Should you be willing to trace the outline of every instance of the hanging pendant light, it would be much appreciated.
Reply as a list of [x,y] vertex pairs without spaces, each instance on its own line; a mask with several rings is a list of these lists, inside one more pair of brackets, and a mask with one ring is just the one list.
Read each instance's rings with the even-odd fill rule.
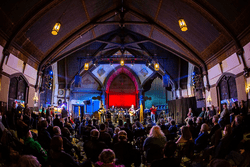
[[159,71],[159,63],[155,63],[154,66],[155,71]]
[[125,60],[121,59],[120,64],[122,66],[124,66],[124,61]]
[[179,24],[181,31],[187,31],[188,30],[187,25],[184,19],[182,18],[179,19]]
[[51,35],[57,35],[60,29],[61,25],[60,21],[59,23],[58,21],[54,26],[51,33],[53,34]]
[[84,70],[86,70],[86,72],[89,68],[89,63],[85,63],[84,66]]

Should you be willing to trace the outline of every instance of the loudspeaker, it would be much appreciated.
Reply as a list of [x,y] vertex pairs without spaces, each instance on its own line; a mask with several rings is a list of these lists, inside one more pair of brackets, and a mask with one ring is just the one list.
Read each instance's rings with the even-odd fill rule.
[[75,78],[75,87],[80,87],[81,80],[81,76],[80,75],[76,75]]

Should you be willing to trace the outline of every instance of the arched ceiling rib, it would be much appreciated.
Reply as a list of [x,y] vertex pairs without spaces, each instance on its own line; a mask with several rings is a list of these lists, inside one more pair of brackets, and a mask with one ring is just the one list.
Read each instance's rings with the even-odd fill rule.
[[[6,43],[0,40],[1,44],[5,45],[5,50],[14,47],[32,60],[40,63],[39,71],[46,64],[56,60],[61,60],[60,56],[70,54],[71,51],[83,48],[92,43],[96,42],[97,38],[104,45],[103,41],[107,41],[107,39],[100,39],[103,35],[107,34],[111,31],[119,29],[128,29],[139,40],[134,42],[140,42],[132,45],[120,45],[118,49],[121,47],[126,47],[135,53],[141,49],[140,44],[142,47],[145,39],[153,44],[161,47],[189,61],[206,69],[205,62],[216,59],[222,49],[229,44],[231,46],[235,45],[237,49],[241,48],[241,44],[238,35],[250,29],[250,0],[239,1],[237,0],[208,0],[204,1],[200,0],[142,0],[128,0],[124,1],[124,13],[121,15],[122,0],[65,0],[19,1],[9,0],[0,2],[0,17],[6,24],[0,24],[0,37],[6,40]],[[57,36],[51,36],[51,30],[54,24],[65,9],[67,9],[63,18],[62,28]],[[178,17],[184,17],[189,28],[187,32],[181,32],[178,26]],[[117,49],[114,44],[108,43],[104,48],[105,51]],[[121,37],[117,36],[111,42],[121,43]],[[131,42],[126,38],[125,43]],[[120,36],[124,35],[120,30]],[[78,38],[81,34],[83,38]],[[124,24],[126,28],[122,28]],[[125,38],[129,37],[128,34]]]

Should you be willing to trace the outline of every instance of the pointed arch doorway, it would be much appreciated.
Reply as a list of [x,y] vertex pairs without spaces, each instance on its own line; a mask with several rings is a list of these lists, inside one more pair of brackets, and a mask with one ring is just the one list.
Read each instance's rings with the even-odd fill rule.
[[112,72],[110,76],[108,78],[107,76],[106,89],[106,97],[105,101],[106,107],[110,108],[110,107],[114,105],[116,107],[129,108],[133,104],[137,109],[139,106],[139,89],[140,83],[138,83],[138,79],[135,74],[134,74],[128,69],[124,67],[121,67]]

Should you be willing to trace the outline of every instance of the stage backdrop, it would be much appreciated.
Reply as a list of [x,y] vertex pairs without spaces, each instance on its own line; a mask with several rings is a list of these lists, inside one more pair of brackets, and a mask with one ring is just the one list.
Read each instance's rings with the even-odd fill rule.
[[167,101],[169,108],[169,112],[171,117],[175,119],[179,124],[184,123],[184,121],[187,116],[187,115],[189,108],[192,108],[193,111],[195,116],[197,116],[196,110],[196,101],[195,97],[189,97],[191,98],[176,99],[178,100]]
[[125,74],[120,74],[112,81],[108,94],[108,103],[110,108],[113,105],[117,107],[129,108],[132,104],[136,107],[138,106],[136,98],[137,98],[138,94],[136,91],[136,89],[135,85],[131,79]]

